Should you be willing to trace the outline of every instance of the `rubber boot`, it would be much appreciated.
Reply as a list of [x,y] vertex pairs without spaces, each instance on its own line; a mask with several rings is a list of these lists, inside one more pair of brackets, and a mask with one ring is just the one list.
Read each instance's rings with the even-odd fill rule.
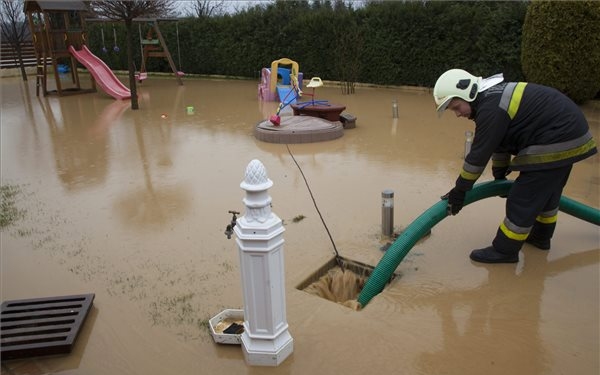
[[473,250],[470,255],[470,259],[477,262],[486,263],[517,263],[519,260],[518,251],[517,253],[507,254],[497,251],[492,245],[486,248]]
[[536,221],[530,233],[525,242],[530,244],[542,250],[549,250],[551,246],[551,239],[553,235],[556,226],[556,222],[546,224]]

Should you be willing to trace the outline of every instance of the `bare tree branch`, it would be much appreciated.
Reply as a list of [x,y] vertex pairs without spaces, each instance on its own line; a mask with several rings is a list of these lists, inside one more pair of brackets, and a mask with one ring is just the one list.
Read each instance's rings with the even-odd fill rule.
[[26,41],[29,36],[29,31],[23,10],[23,3],[19,1],[4,0],[0,3],[1,7],[0,10],[1,36],[2,41],[9,43],[14,50],[15,50],[20,67],[23,80],[26,81],[27,77],[24,66],[22,55],[22,44]]
[[192,6],[193,11],[193,15],[199,18],[204,17],[208,17],[220,15],[225,12],[225,0],[194,0]]
[[90,4],[92,11],[98,16],[102,18],[107,18],[113,20],[131,20],[140,17],[169,17],[176,8],[177,1],[171,0],[154,0],[108,1],[104,1],[92,1]]

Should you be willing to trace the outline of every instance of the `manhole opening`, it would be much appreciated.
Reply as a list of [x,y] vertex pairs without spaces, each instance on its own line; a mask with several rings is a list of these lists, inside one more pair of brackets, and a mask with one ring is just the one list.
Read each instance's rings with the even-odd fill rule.
[[[333,257],[309,276],[296,287],[298,289],[330,301],[337,303],[355,310],[359,310],[360,306],[357,300],[360,293],[366,282],[373,271],[374,267],[360,262],[348,259],[343,257],[339,257],[344,269],[343,273],[335,257]],[[391,282],[397,275],[393,274],[388,282]]]

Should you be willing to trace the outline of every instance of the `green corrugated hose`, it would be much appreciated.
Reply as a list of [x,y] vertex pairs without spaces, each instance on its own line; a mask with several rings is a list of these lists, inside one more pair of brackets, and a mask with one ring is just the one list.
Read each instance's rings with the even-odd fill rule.
[[[446,210],[447,200],[441,200],[432,206],[411,223],[388,249],[369,277],[357,300],[364,308],[374,296],[380,293],[391,278],[397,267],[419,239],[429,232],[434,226],[447,216]],[[465,206],[473,202],[489,197],[507,195],[514,181],[508,180],[501,180],[482,183],[475,185],[473,189],[467,193],[465,200]],[[563,196],[560,201],[559,206],[560,211],[600,226],[600,210],[583,204]]]

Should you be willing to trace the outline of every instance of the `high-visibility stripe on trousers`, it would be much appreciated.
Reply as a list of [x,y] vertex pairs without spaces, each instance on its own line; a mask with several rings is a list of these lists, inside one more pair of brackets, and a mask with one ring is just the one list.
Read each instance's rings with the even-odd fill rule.
[[552,237],[557,221],[558,207],[563,189],[568,180],[572,165],[555,169],[521,172],[513,184],[506,200],[506,215],[499,227],[495,238],[492,243],[495,249],[501,253],[510,254],[518,253],[526,239],[531,235],[540,240],[548,240]]

